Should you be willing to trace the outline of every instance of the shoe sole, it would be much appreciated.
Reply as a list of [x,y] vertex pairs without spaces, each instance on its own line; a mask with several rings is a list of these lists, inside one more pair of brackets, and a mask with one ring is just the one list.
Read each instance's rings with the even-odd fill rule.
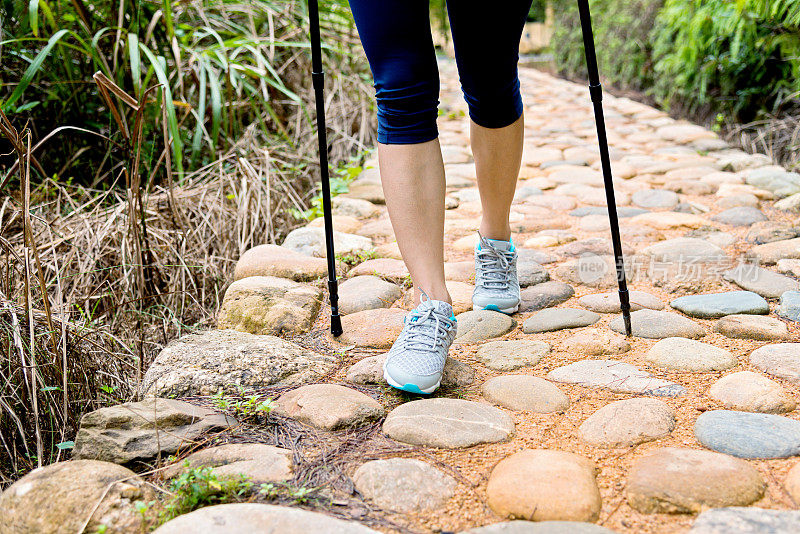
[[421,389],[417,384],[407,383],[402,385],[392,379],[390,375],[384,370],[383,376],[387,383],[392,387],[396,389],[412,393],[426,395],[430,395],[440,387],[440,381],[435,384],[435,385],[425,389]]
[[473,303],[473,311],[482,310],[487,310],[496,311],[507,314],[511,314],[517,312],[519,308],[519,304],[517,304],[512,307],[501,309],[495,305],[480,306]]

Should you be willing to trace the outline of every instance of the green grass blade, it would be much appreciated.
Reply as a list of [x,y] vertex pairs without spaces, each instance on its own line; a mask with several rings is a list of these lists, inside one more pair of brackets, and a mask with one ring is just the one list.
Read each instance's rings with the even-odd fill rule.
[[29,21],[30,27],[32,32],[35,37],[39,36],[38,20],[39,4],[39,0],[30,0],[28,7]]
[[63,29],[51,36],[46,45],[37,55],[26,70],[17,86],[9,98],[4,102],[0,106],[6,113],[10,108],[22,95],[25,90],[30,84],[40,69],[43,63],[55,45],[66,35],[70,33],[69,30]]
[[128,33],[128,43],[129,59],[135,98],[139,99],[141,92],[141,87],[142,83],[141,78],[141,60],[139,50],[139,44],[138,35],[134,33]]

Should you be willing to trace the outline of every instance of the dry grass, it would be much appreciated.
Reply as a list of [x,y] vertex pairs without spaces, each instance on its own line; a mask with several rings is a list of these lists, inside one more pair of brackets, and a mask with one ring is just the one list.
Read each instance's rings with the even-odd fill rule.
[[769,156],[778,164],[792,171],[800,170],[800,101],[796,97],[795,102],[791,109],[770,115],[765,119],[742,125],[728,125],[725,132],[727,140],[752,153],[763,153]]

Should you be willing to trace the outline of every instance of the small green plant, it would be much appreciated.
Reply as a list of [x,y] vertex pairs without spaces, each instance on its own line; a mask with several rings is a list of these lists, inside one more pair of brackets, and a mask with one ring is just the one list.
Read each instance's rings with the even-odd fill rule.
[[159,515],[159,524],[164,523],[176,517],[205,506],[239,500],[243,496],[251,492],[253,484],[244,477],[230,477],[218,478],[211,467],[191,467],[187,460],[185,464],[186,468],[182,474],[170,481],[169,489],[173,496],[164,506]]
[[[368,153],[364,151],[352,157],[349,161],[340,165],[331,175],[329,180],[331,195],[332,197],[349,192],[349,184],[355,180],[363,171],[372,167],[364,167],[359,163],[364,159]],[[292,209],[290,211],[296,219],[311,221],[323,215],[321,187],[318,182],[317,187],[318,193],[312,198],[309,209],[305,210]]]
[[357,251],[353,253],[336,253],[336,259],[350,266],[354,266],[368,260],[377,258],[377,252],[373,250],[367,250],[363,251]]
[[223,411],[228,411],[232,412],[241,419],[246,419],[261,416],[266,416],[271,412],[274,407],[274,400],[253,394],[248,394],[242,386],[238,386],[238,395],[234,396],[226,395],[223,390],[219,390],[212,398],[215,406]]

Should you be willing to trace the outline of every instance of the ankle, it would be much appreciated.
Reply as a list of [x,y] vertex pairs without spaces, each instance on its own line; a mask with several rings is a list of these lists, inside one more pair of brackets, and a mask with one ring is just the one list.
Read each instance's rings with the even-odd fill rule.
[[[423,288],[428,298],[435,300],[447,302],[447,303],[452,305],[452,300],[446,287],[443,283],[442,285],[428,288]],[[415,306],[420,305],[421,292],[419,286],[414,286],[414,302]]]
[[511,238],[511,231],[510,226],[506,221],[506,225],[490,225],[482,222],[479,229],[480,233],[484,238],[489,239],[505,241],[509,241]]

